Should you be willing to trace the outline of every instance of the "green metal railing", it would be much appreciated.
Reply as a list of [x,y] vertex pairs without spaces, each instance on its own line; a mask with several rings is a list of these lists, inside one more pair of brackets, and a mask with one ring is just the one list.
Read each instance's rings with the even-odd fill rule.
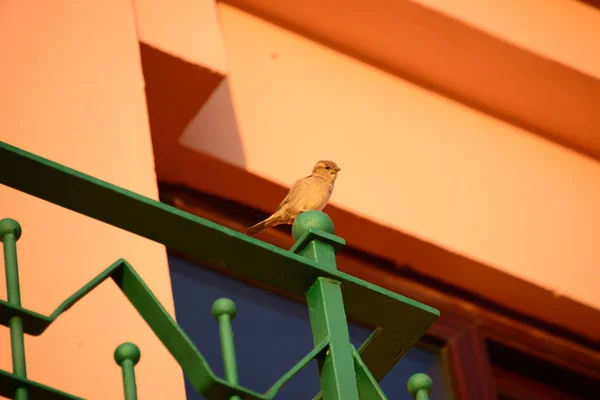
[[[296,244],[287,251],[169,206],[84,174],[4,143],[0,142],[0,183],[163,244],[214,266],[254,280],[292,295],[306,296],[315,347],[265,393],[258,393],[239,385],[231,324],[236,312],[235,304],[227,299],[218,299],[213,305],[212,312],[218,324],[224,364],[225,378],[218,377],[198,350],[128,262],[122,259],[117,261],[66,300],[49,317],[21,307],[16,245],[22,230],[17,222],[7,218],[0,221],[0,238],[3,243],[7,286],[7,301],[0,300],[0,324],[10,328],[13,372],[0,371],[0,395],[19,400],[36,399],[53,400],[79,398],[27,379],[23,335],[39,336],[61,315],[105,280],[112,279],[179,364],[196,391],[208,399],[263,400],[274,399],[280,389],[312,360],[317,360],[322,390],[315,398],[330,400],[387,399],[377,384],[425,332],[440,314],[437,310],[341,272],[337,270],[335,252],[345,245],[344,239],[334,235],[333,222],[323,212],[311,211],[301,214],[291,229]],[[137,399],[134,367],[140,359],[140,351],[134,343],[124,343],[115,350],[114,359],[122,369],[125,400]],[[349,340],[347,315],[377,328],[359,349],[355,349]],[[415,374],[409,379],[407,387],[410,394],[418,400],[427,400],[432,387],[431,379],[426,374]]]

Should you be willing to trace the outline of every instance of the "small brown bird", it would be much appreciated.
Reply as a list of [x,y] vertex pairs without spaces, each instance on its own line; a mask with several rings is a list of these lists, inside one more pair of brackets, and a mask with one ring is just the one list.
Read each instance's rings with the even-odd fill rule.
[[334,161],[321,160],[315,164],[311,175],[295,182],[288,194],[278,207],[273,215],[251,227],[246,230],[247,235],[254,236],[263,230],[277,225],[286,224],[292,224],[301,212],[312,210],[322,210],[326,205],[332,193],[337,175],[340,169]]

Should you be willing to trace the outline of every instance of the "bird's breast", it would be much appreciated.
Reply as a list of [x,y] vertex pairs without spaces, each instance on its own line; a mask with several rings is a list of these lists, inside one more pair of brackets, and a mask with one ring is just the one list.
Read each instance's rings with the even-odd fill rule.
[[322,184],[315,185],[314,190],[310,190],[310,194],[307,199],[306,209],[321,210],[326,206],[329,199],[332,193],[333,189],[333,185],[327,182]]

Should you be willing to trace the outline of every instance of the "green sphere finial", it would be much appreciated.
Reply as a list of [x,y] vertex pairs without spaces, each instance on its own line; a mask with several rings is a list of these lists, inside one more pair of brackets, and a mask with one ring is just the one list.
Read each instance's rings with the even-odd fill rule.
[[10,233],[14,234],[16,241],[20,238],[22,233],[22,229],[20,225],[16,220],[9,218],[5,218],[0,221],[0,240],[1,242],[5,235]]
[[213,315],[215,319],[219,319],[220,316],[225,315],[229,315],[231,319],[235,318],[236,314],[236,307],[235,303],[231,300],[227,298],[220,298],[214,302],[211,310]]
[[139,347],[133,343],[125,342],[117,347],[114,353],[114,358],[117,364],[120,365],[126,360],[131,360],[135,366],[139,362],[141,355]]
[[411,396],[416,397],[418,392],[424,389],[429,395],[433,386],[432,379],[427,375],[423,373],[416,373],[410,377],[407,383],[407,387],[408,391],[411,395]]
[[315,228],[334,235],[335,229],[333,222],[329,216],[321,211],[312,210],[310,211],[306,211],[300,214],[293,223],[292,230],[292,234],[294,241],[298,240],[303,235],[308,232],[310,228]]

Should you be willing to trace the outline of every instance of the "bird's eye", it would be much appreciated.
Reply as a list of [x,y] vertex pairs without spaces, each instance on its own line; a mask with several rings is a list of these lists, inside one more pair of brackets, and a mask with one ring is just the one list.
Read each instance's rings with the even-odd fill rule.
[[328,170],[330,169],[330,166],[327,166],[325,167],[327,171]]

